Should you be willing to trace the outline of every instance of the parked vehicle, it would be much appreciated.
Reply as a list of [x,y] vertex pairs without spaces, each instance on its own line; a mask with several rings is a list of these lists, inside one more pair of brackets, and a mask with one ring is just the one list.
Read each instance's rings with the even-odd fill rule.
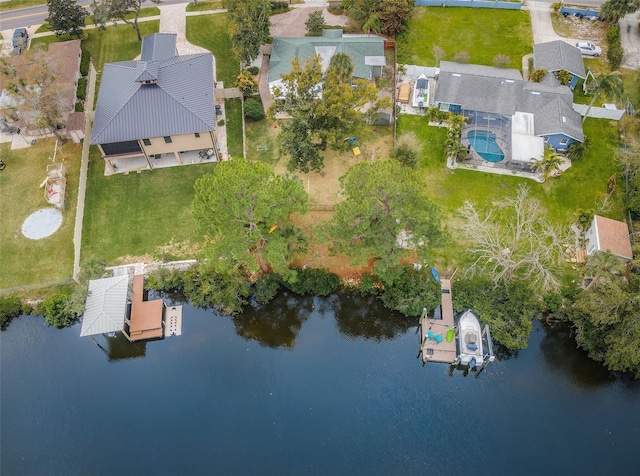
[[26,28],[17,28],[13,34],[12,43],[14,55],[20,55],[23,51],[27,49],[29,35],[28,34]]
[[601,55],[602,49],[591,42],[582,41],[575,43],[575,47],[579,49],[583,55],[597,57]]

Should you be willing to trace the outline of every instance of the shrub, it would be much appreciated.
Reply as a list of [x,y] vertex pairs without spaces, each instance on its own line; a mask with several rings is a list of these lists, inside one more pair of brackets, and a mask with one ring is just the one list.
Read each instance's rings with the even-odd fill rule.
[[469,63],[471,57],[469,53],[466,51],[460,51],[456,53],[455,53],[453,57],[453,61],[460,63]]
[[7,326],[13,318],[15,318],[22,314],[22,305],[21,301],[19,297],[15,295],[9,295],[11,296],[0,297],[0,329],[5,330]]
[[284,282],[285,287],[298,294],[313,294],[319,296],[326,296],[334,292],[340,286],[340,279],[336,274],[324,269],[305,268],[303,269],[295,269],[291,278]]
[[149,274],[146,280],[145,284],[148,289],[150,289],[161,292],[181,291],[183,288],[183,271],[176,269],[170,269],[162,267]]
[[76,112],[84,112],[84,107],[83,102],[78,101],[78,102],[75,103],[74,110]]
[[619,69],[623,59],[624,53],[621,43],[619,26],[616,25],[609,28],[606,35],[608,44],[607,57],[611,71]]
[[556,2],[551,4],[551,8],[555,13],[559,12],[562,6],[562,3],[560,2]]
[[260,277],[254,285],[254,293],[256,301],[260,304],[265,304],[271,301],[275,296],[280,288],[280,280],[278,276],[272,273]]
[[511,58],[507,55],[503,54],[499,54],[495,56],[494,55],[493,61],[496,66],[501,68],[505,68],[509,66],[511,63]]
[[407,145],[400,145],[394,149],[391,153],[391,157],[397,160],[404,165],[411,168],[416,168],[417,164],[418,153],[413,149]]
[[287,1],[272,1],[271,4],[271,14],[276,14],[285,12],[289,10],[289,5]]
[[257,75],[259,73],[260,69],[256,66],[251,66],[247,68],[246,67],[246,71],[253,75]]
[[69,308],[72,292],[72,288],[66,288],[44,300],[38,305],[37,310],[40,314],[42,314],[48,324],[58,328],[68,327],[77,319],[78,315]]
[[430,273],[424,269],[420,270],[414,270],[413,268],[402,266],[398,274],[391,283],[384,283],[384,289],[380,296],[380,298],[386,307],[400,312],[407,316],[419,316],[425,307],[430,311],[440,304],[441,288],[439,284],[435,282]]
[[529,75],[529,79],[534,82],[539,83],[542,81],[548,72],[546,69],[536,69],[538,70],[531,71]]
[[81,58],[80,69],[80,73],[83,77],[87,76],[89,72],[89,68],[91,57],[88,51],[84,49],[82,49]]
[[309,35],[314,36],[320,35],[326,24],[322,11],[318,10],[313,12],[309,14],[308,18],[305,23],[306,29]]
[[259,121],[265,117],[265,113],[260,99],[256,98],[250,98],[245,102],[244,109],[244,116],[254,121]]
[[191,267],[183,273],[184,293],[194,306],[206,309],[216,309],[224,314],[236,314],[241,313],[250,293],[249,283],[238,275],[219,273],[205,265]]
[[78,81],[77,91],[76,95],[78,99],[83,100],[86,98],[86,91],[87,79],[85,78],[80,78]]
[[234,84],[242,93],[244,97],[252,96],[258,92],[258,82],[253,74],[251,74],[248,70],[244,70],[238,75]]

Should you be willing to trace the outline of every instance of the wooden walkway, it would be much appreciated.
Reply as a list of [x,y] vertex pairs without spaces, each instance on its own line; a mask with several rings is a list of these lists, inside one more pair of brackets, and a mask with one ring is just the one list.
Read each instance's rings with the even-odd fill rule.
[[[449,279],[441,279],[442,296],[441,301],[441,319],[428,318],[426,309],[420,319],[420,327],[421,343],[420,348],[423,362],[455,363],[457,357],[456,338],[452,339],[451,342],[447,342],[446,335],[448,330],[454,328],[454,315],[451,290],[451,284]],[[440,342],[428,336],[429,331],[433,334],[443,338]]]

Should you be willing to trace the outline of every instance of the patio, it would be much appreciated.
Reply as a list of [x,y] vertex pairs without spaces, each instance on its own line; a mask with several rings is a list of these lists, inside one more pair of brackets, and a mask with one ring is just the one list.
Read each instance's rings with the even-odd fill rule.
[[157,168],[164,168],[216,162],[215,154],[208,154],[208,150],[196,150],[179,153],[181,164],[173,153],[158,154],[149,159],[151,167],[144,156],[116,158],[112,158],[108,159],[114,168],[113,172],[105,160],[105,170],[104,175],[109,176],[115,174],[127,174],[131,172],[136,172],[140,173],[143,170],[151,170]]

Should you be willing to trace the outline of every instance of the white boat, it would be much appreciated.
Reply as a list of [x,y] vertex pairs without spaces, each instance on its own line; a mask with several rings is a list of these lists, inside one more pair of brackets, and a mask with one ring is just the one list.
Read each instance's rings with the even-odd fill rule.
[[460,316],[458,324],[458,347],[459,353],[458,357],[460,364],[467,365],[472,368],[483,365],[484,359],[482,336],[482,332],[479,320],[469,309]]

